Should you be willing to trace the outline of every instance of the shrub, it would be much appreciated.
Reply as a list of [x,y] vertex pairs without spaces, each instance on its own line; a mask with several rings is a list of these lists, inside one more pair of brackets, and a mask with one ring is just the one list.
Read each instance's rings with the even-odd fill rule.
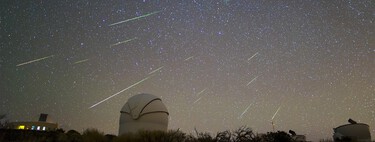
[[262,141],[269,142],[292,142],[294,141],[290,135],[283,131],[280,131],[276,132],[269,132],[265,135],[261,136]]
[[84,131],[82,135],[83,141],[84,142],[106,142],[108,141],[104,135],[104,133],[102,132],[100,132],[96,129],[88,129]]
[[82,142],[83,140],[83,139],[80,133],[74,130],[69,130],[66,134],[68,138],[67,138],[69,142]]
[[146,142],[144,141],[151,142],[157,142],[161,141],[166,142],[178,142],[185,141],[186,137],[185,133],[180,132],[182,131],[176,130],[171,130],[167,132],[159,131],[140,131],[136,133],[127,133],[120,136],[114,139],[115,142]]

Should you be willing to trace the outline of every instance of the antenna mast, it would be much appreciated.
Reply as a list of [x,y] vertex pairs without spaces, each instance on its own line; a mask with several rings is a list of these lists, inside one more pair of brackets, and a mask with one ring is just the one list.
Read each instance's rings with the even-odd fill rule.
[[280,105],[279,107],[272,117],[271,119],[271,123],[273,132],[275,132],[275,125],[273,120],[280,109],[281,107]]

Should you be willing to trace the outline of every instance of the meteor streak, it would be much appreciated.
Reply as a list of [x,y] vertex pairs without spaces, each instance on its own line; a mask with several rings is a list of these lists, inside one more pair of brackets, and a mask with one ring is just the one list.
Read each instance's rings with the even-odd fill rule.
[[258,53],[257,51],[254,55],[247,59],[249,60],[246,61],[249,61],[257,55],[258,55]]
[[251,106],[253,104],[250,104],[243,112],[238,118],[241,119],[242,117],[248,110]]
[[[198,96],[207,90],[207,88],[204,89],[198,93],[197,92],[197,96]],[[193,104],[197,103],[200,99],[201,101],[201,98],[204,96],[199,97],[197,100],[196,99],[193,103]]]
[[119,42],[115,43],[116,44],[112,44],[111,43],[110,48],[114,46],[115,46],[129,42],[137,39],[137,37],[130,39]]
[[255,78],[250,81],[247,85],[248,86],[260,76],[256,76]]
[[33,60],[22,63],[16,65],[17,67],[20,66],[28,64],[35,62],[36,62],[49,58],[53,57],[55,55],[52,55],[44,57],[37,59]]
[[88,108],[90,109],[108,100],[113,97],[114,97],[123,92],[143,82],[147,80],[153,76],[152,74],[151,76],[149,76],[137,82],[132,85],[131,85],[128,87],[110,96],[103,100],[98,102],[98,103],[95,104]]
[[191,56],[187,58],[183,61],[187,61],[193,58],[195,56]]
[[197,92],[197,96],[198,96],[207,90],[207,88],[204,89],[198,93]]
[[275,125],[273,120],[276,115],[280,109],[281,108],[281,104],[275,113],[272,117],[271,119],[271,123],[273,131],[275,131]]
[[195,101],[192,103],[194,104],[199,101],[202,97],[199,98]]
[[147,74],[149,75],[154,73],[162,69],[164,66],[163,66],[161,67],[160,67],[154,70]]
[[280,105],[279,107],[271,119],[272,121],[280,109],[281,107]]
[[127,19],[123,21],[118,22],[110,24],[109,26],[112,26],[120,24],[131,21],[139,19],[153,15],[158,13],[162,11],[160,10],[161,11],[156,11],[143,15],[136,17],[132,17],[134,18]]
[[85,62],[86,62],[90,59],[86,59],[78,61],[77,61],[72,64],[77,64]]

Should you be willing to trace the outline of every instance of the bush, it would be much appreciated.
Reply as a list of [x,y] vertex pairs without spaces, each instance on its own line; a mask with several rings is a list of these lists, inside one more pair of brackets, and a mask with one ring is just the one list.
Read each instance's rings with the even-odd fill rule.
[[262,141],[267,142],[294,142],[294,141],[290,135],[283,131],[279,131],[277,132],[269,132],[265,135],[264,135],[261,137]]
[[244,127],[241,127],[235,131],[233,135],[234,139],[233,141],[236,142],[251,142],[260,141],[260,138],[254,134],[251,128],[246,127],[242,126]]
[[104,133],[102,132],[100,132],[96,129],[88,129],[84,131],[82,135],[83,142],[106,142],[108,141],[104,135]]
[[68,138],[67,138],[69,142],[82,142],[83,140],[83,139],[80,133],[74,130],[69,130],[66,134]]
[[214,138],[209,133],[205,132],[199,132],[195,129],[195,135],[191,134],[187,135],[179,130],[171,130],[167,132],[161,131],[140,131],[136,133],[127,133],[120,136],[110,135],[109,134],[105,135],[101,132],[96,129],[88,129],[83,132],[82,135],[78,132],[74,130],[70,130],[64,134],[64,130],[48,131],[40,131],[24,130],[4,129],[0,129],[0,141],[43,141],[48,142],[52,141],[67,142],[131,142],[294,142],[291,136],[285,132],[281,131],[275,132],[268,132],[267,134],[261,135],[255,134],[250,128],[246,127],[241,127],[238,129],[233,131],[225,130],[227,131],[218,132]]
[[0,129],[8,129],[9,127],[9,122],[6,118],[6,116],[7,115],[3,114],[1,115],[0,116]]
[[215,138],[215,141],[220,142],[227,142],[232,140],[232,133],[228,130],[222,132],[218,132]]
[[116,138],[114,138],[114,142],[157,142],[161,141],[166,142],[178,142],[185,141],[186,137],[187,138],[185,134],[178,130],[171,130],[167,132],[159,131],[140,131],[137,133],[127,133],[120,136]]

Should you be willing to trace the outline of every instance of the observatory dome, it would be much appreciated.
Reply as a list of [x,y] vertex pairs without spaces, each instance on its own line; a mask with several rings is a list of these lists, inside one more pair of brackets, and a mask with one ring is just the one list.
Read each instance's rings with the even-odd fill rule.
[[349,124],[342,125],[336,128],[334,128],[334,133],[333,137],[335,141],[341,141],[347,139],[351,140],[349,141],[367,142],[371,142],[371,135],[369,125],[362,123],[358,123],[355,121],[351,119],[348,120]]
[[361,123],[358,123],[354,124],[350,124],[342,125],[336,128],[334,128],[334,134],[333,136],[334,140],[338,140],[346,138],[349,138],[354,141],[365,142],[371,142],[371,136],[369,128],[369,125]]
[[157,130],[166,131],[168,126],[168,116],[169,114],[166,107],[162,102],[160,98],[150,94],[140,94],[130,97],[122,108],[120,112],[121,113],[119,123],[119,135],[130,132],[136,132],[140,130]]

